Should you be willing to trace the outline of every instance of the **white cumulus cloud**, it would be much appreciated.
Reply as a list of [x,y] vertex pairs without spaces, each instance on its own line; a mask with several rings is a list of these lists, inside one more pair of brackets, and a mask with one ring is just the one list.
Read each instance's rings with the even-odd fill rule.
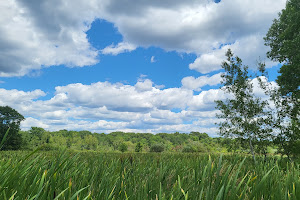
[[92,3],[86,4],[80,1],[74,2],[40,0],[42,1],[32,1],[12,0],[10,1],[0,1],[0,8],[1,15],[0,22],[0,29],[1,33],[0,40],[0,76],[22,76],[34,70],[39,70],[42,66],[63,65],[71,67],[77,66],[79,67],[96,64],[98,61],[97,57],[98,53],[90,44],[86,36],[86,31],[89,30],[91,22],[95,19],[94,7],[98,7]]
[[137,45],[145,47],[152,46],[157,46],[167,50],[174,50],[180,52],[189,52],[196,53],[200,57],[189,67],[203,73],[218,70],[225,53],[224,45],[233,48],[235,53],[245,60],[246,64],[251,64],[259,57],[265,60],[265,54],[268,48],[264,46],[263,38],[271,24],[273,20],[285,5],[286,0],[279,0],[275,2],[271,0],[223,0],[219,3],[209,0],[197,1],[193,0],[181,1],[154,1],[142,2],[130,1],[122,2],[115,0],[109,0],[103,8],[104,11],[102,16],[109,21],[113,22],[123,36],[125,40]]
[[[0,1],[0,29],[1,33],[0,42],[0,76],[21,76],[36,70],[54,65],[65,65],[71,67],[93,65],[98,62],[98,53],[116,55],[120,53],[133,51],[138,47],[145,47],[156,46],[171,51],[194,53],[199,56],[189,68],[205,73],[219,69],[220,62],[223,58],[225,48],[229,47],[249,65],[261,57],[264,61],[267,48],[263,46],[262,38],[279,12],[284,8],[286,0],[226,0],[216,3],[212,0],[188,0],[184,1],[172,0],[135,1],[101,0],[86,1],[74,0],[36,0],[30,1],[18,0]],[[123,37],[123,41],[116,45],[112,45],[98,51],[88,42],[87,31],[91,28],[92,22],[97,19],[104,19],[114,24],[118,31]]]
[[[88,130],[99,133],[104,132],[106,133],[114,131],[149,132],[155,133],[164,132],[188,132],[193,131],[206,132],[213,136],[217,134],[214,122],[218,122],[216,115],[219,111],[215,109],[215,100],[222,100],[232,97],[220,89],[211,89],[195,95],[192,89],[184,88],[175,88],[159,89],[152,86],[152,81],[146,78],[144,81],[138,80],[136,85],[132,86],[119,83],[99,82],[88,85],[80,84],[71,84],[64,86],[59,86],[55,88],[56,92],[50,99],[40,99],[47,94],[40,90],[35,90],[26,92],[18,90],[12,90],[0,89],[0,105],[4,106],[8,105],[14,108],[27,118],[22,124],[22,129],[28,129],[32,126],[37,126],[52,130],[68,129],[71,130]],[[257,97],[265,98],[263,91],[259,87],[258,80],[253,78],[254,91]],[[138,83],[145,84],[142,88],[137,89]],[[266,78],[262,77],[263,81],[268,81]],[[271,82],[272,86],[276,87],[275,83]]]
[[200,91],[203,86],[207,85],[212,86],[220,84],[221,80],[222,80],[221,76],[221,72],[210,77],[206,76],[201,76],[197,78],[191,77],[193,76],[185,77],[183,78],[181,82],[182,82],[182,87],[185,88],[197,91]]

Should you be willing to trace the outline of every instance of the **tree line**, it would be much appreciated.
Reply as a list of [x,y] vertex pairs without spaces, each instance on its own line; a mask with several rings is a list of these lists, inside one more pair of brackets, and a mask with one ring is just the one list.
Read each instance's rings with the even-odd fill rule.
[[[1,150],[34,150],[38,148],[41,150],[48,151],[67,149],[77,151],[119,152],[180,152],[191,153],[195,152],[206,153],[221,153],[232,152],[249,153],[250,149],[246,142],[248,138],[236,137],[211,137],[207,134],[198,132],[182,133],[157,133],[159,134],[143,133],[113,132],[108,134],[102,133],[93,133],[89,131],[71,131],[67,130],[49,131],[39,127],[31,127],[28,131],[20,130],[19,126],[24,117],[13,108],[6,106],[0,106],[0,124],[1,128],[0,141],[4,141],[0,147]],[[270,140],[264,140],[263,149],[261,145],[262,141],[253,138],[251,151],[259,154],[266,155],[274,152],[281,149],[278,145]]]
[[[213,138],[207,134],[198,132],[182,133],[160,133],[156,134],[146,133],[113,132],[108,134],[102,133],[93,133],[85,130],[79,131],[60,130],[58,131],[48,131],[40,127],[31,127],[28,131],[20,130],[20,124],[25,118],[14,109],[8,106],[0,106],[0,143],[1,141],[0,150],[34,150],[38,148],[41,150],[48,151],[67,149],[77,151],[119,152],[184,152],[189,153],[198,152],[203,153],[226,152],[242,152],[247,153],[248,149],[239,138],[232,139],[232,138],[217,137]],[[255,151],[260,154],[261,152],[258,145],[254,144]],[[269,154],[275,147],[271,147],[268,150]]]
[[42,145],[43,145],[44,150],[49,150],[61,148],[65,148],[73,150],[89,150],[105,152],[146,152],[155,151],[153,152],[172,151],[177,152],[182,151],[199,152],[222,151],[222,146],[220,143],[220,139],[210,137],[205,133],[193,132],[188,134],[176,133],[161,133],[157,134],[145,133],[137,133],[113,132],[108,134],[102,133],[92,133],[89,131],[73,131],[63,130],[50,132],[38,127],[33,127],[27,131],[19,131],[23,141],[23,149],[34,149]]
[[[114,132],[108,134],[102,133],[93,133],[89,131],[71,131],[67,130],[49,131],[39,127],[32,127],[27,131],[19,131],[17,136],[20,143],[17,148],[10,144],[11,140],[9,139],[4,147],[5,150],[33,150],[39,147],[41,150],[48,151],[66,149],[77,151],[88,151],[111,152],[184,152],[189,153],[198,152],[202,153],[233,152],[248,152],[247,146],[243,146],[241,141],[238,139],[234,139],[219,137],[212,138],[208,134],[196,132],[184,133],[160,133],[156,134],[146,133]],[[255,149],[257,153],[261,153],[257,147],[255,144]],[[268,150],[269,154],[275,147],[270,147]]]

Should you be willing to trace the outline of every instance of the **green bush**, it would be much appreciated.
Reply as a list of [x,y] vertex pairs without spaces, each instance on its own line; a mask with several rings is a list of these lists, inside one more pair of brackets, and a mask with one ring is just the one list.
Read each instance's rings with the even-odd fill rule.
[[163,152],[165,148],[163,144],[157,143],[158,144],[153,144],[150,148],[150,152]]
[[182,152],[187,153],[191,153],[196,152],[196,149],[194,147],[187,145],[188,146],[184,146],[182,150]]
[[41,151],[55,151],[61,149],[59,147],[49,144],[43,144],[45,145],[41,145],[40,148]]
[[141,152],[142,151],[142,147],[143,147],[140,142],[138,142],[135,147],[135,152]]
[[118,149],[120,150],[118,151],[125,152],[128,150],[128,145],[124,143],[121,143]]
[[197,152],[206,153],[211,151],[212,150],[208,147],[210,146],[205,145],[202,143],[197,143],[199,144],[195,146]]

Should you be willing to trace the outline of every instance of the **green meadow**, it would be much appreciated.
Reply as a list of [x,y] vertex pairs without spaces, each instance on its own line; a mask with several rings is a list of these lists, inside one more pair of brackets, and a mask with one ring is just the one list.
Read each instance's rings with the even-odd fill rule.
[[250,156],[239,154],[224,154],[178,153],[105,153],[58,151],[42,152],[38,150],[32,152],[18,151],[0,151],[0,199],[6,200],[11,199],[114,199],[150,200],[162,199],[188,199],[192,200],[217,199],[226,199],[230,200],[239,199],[291,199],[295,200],[300,198],[300,165],[296,162],[291,162],[279,157],[257,157],[255,164]]

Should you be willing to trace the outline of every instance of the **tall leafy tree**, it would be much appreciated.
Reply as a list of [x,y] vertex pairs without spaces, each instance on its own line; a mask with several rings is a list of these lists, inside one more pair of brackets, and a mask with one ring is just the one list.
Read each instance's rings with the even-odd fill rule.
[[[242,61],[239,57],[235,57],[230,49],[226,52],[227,61],[222,62],[222,68],[226,71],[222,75],[222,85],[221,89],[230,94],[232,98],[229,98],[224,101],[216,101],[217,106],[216,107],[222,112],[216,116],[225,120],[219,124],[220,135],[233,138],[238,138],[249,144],[253,158],[255,161],[254,148],[254,142],[258,145],[263,144],[269,139],[271,130],[269,125],[270,123],[269,113],[266,111],[268,106],[268,101],[255,96],[253,92],[253,86],[251,78],[249,74],[247,66],[242,65]],[[261,64],[261,68],[265,67]]]
[[22,138],[20,134],[19,135],[20,125],[21,121],[25,119],[24,116],[23,116],[14,109],[8,106],[0,106],[0,140],[1,142],[7,130],[9,129],[9,132],[5,142],[2,148],[4,150],[15,150],[20,148],[22,143]]
[[141,143],[139,142],[138,142],[135,147],[135,152],[141,152],[142,151],[142,147],[143,147]]
[[276,81],[279,85],[279,89],[273,93],[273,98],[278,107],[279,107],[277,115],[277,122],[276,126],[280,129],[278,136],[275,140],[282,149],[284,154],[300,154],[300,108],[299,110],[300,102],[300,0],[288,0],[286,4],[286,8],[282,10],[277,19],[274,19],[273,23],[268,32],[265,38],[265,44],[272,49],[266,54],[271,60],[279,62],[283,64],[279,71],[280,74]]

